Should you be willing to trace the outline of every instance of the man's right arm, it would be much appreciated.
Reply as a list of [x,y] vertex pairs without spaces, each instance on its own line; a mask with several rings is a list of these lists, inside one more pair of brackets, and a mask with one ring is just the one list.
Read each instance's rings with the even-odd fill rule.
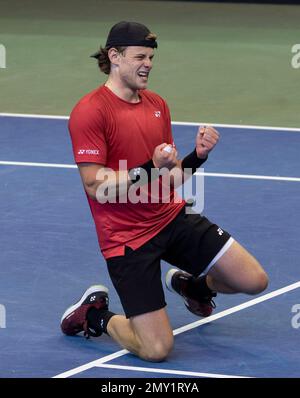
[[[128,170],[122,170],[116,171],[107,168],[102,164],[86,162],[80,162],[78,166],[81,178],[85,189],[89,197],[95,200],[101,201],[101,199],[109,199],[110,194],[114,196],[112,199],[126,193],[131,185],[135,182],[131,178]],[[152,160],[154,167],[159,168],[164,167],[171,169],[177,165],[177,151],[173,149],[171,153],[162,150],[168,145],[165,143],[160,145],[155,148]],[[105,189],[98,189],[104,183]]]
[[93,163],[79,163],[78,166],[81,178],[85,189],[89,197],[95,200],[101,199],[101,190],[98,190],[99,186],[104,182],[108,192],[116,192],[117,197],[120,192],[127,192],[128,188],[132,183],[128,176],[127,170],[121,171],[114,171],[106,169],[104,165]]

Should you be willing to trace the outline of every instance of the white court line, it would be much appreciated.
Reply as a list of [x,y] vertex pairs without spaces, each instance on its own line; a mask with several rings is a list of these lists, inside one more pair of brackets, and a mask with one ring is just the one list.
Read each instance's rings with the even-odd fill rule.
[[[172,121],[172,125],[194,126],[205,125],[211,125],[217,127],[233,128],[242,129],[247,129],[262,130],[269,131],[267,130],[279,131],[300,132],[300,128],[283,127],[271,126],[249,125],[229,124],[223,124],[203,122],[192,122]],[[68,120],[70,116],[50,115],[29,114],[9,113],[0,113],[0,117],[12,117],[27,118],[50,119],[57,119]]]
[[250,125],[228,124],[211,123],[199,122],[191,122],[171,121],[172,125],[193,126],[206,125],[210,125],[214,127],[229,128],[238,129],[259,130],[268,131],[272,131],[276,132],[281,131],[296,132],[300,132],[300,128],[284,127],[272,126]]
[[215,173],[205,172],[203,173],[199,172],[194,173],[197,175],[203,175],[207,177],[218,177],[227,178],[248,179],[264,180],[283,181],[289,181],[300,182],[300,177],[292,177],[274,176],[258,175],[238,174]]
[[[207,177],[235,178],[240,179],[249,179],[264,180],[285,181],[300,182],[300,177],[296,177],[274,176],[259,175],[237,174],[215,173],[206,173],[196,172],[195,175],[203,175]],[[0,161],[0,165],[13,166],[37,167],[61,168],[77,169],[77,165],[67,164],[43,163],[28,162],[6,161]]]
[[55,119],[59,120],[60,119],[65,120],[69,119],[69,116],[50,115],[29,114],[10,113],[0,113],[0,117],[3,116],[1,117],[24,118],[28,118],[47,119]]
[[206,373],[187,371],[183,371],[168,369],[150,368],[142,367],[128,366],[108,364],[100,364],[96,367],[103,368],[108,368],[112,369],[125,370],[145,372],[153,373],[170,374],[175,375],[192,376],[196,377],[217,378],[248,378],[250,377],[242,376],[218,374]]
[[[232,314],[255,305],[262,302],[296,289],[300,287],[300,281],[292,284],[276,290],[249,301],[246,302],[208,317],[176,329],[173,332],[174,336],[195,328],[199,326],[213,321]],[[115,353],[96,360],[62,373],[53,377],[56,378],[62,378],[69,377],[89,369],[105,363],[111,360],[124,355],[129,352],[126,350],[122,350]]]
[[300,281],[292,284],[261,296],[246,302],[233,307],[210,316],[181,327],[174,330],[174,336],[190,330],[204,324],[209,323],[213,321],[232,314],[260,303],[278,296],[296,289],[300,287]]
[[43,163],[27,162],[7,161],[0,161],[0,165],[16,166],[35,167],[40,167],[59,168],[68,168],[77,169],[77,165],[67,164],[63,164],[47,163]]
[[74,375],[87,370],[94,367],[99,366],[103,363],[110,361],[121,356],[125,355],[130,352],[124,349],[116,352],[112,354],[105,356],[101,358],[88,363],[72,369],[68,371],[59,374],[51,378],[66,378]]

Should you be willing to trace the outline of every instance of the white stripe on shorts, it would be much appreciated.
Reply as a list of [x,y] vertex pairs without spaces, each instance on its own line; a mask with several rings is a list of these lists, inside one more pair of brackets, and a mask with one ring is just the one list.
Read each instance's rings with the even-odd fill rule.
[[206,275],[209,271],[214,265],[221,257],[229,248],[232,244],[234,241],[234,240],[231,236],[229,239],[219,252],[216,255],[205,269],[202,273],[201,275]]

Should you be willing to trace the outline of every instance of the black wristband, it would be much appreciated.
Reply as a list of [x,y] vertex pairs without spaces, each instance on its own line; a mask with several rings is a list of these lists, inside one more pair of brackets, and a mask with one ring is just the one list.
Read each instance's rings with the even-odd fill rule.
[[[148,182],[152,181],[151,180],[152,175],[151,171],[152,169],[156,169],[152,159],[142,165],[139,166],[128,170],[128,174],[130,179],[132,183],[134,183],[138,182],[141,178],[141,173],[143,169],[147,174]],[[158,173],[159,175],[159,171],[157,168]]]
[[198,158],[197,153],[195,148],[194,151],[187,155],[182,161],[182,162],[181,166],[183,171],[185,171],[185,169],[192,169],[192,174],[194,174],[199,167],[207,160],[207,156],[203,159]]

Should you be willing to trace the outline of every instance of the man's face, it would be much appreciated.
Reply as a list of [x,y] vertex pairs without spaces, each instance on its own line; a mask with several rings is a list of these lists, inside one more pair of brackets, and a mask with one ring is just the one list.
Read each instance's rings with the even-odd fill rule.
[[128,46],[125,50],[120,56],[119,61],[119,75],[121,80],[125,86],[135,91],[135,90],[146,89],[148,81],[149,74],[152,68],[152,63],[154,55],[154,49],[146,47],[132,46]]

